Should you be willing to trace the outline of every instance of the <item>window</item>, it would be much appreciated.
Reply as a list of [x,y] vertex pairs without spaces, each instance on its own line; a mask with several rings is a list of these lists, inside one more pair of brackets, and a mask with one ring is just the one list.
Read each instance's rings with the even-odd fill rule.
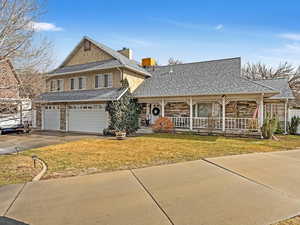
[[50,90],[51,92],[56,91],[62,91],[64,90],[63,79],[58,79],[56,80],[51,80],[50,83]]
[[84,43],[84,51],[90,51],[91,49],[91,42],[87,40],[85,40]]
[[210,103],[198,103],[193,106],[194,116],[199,117],[207,117],[212,116],[212,104]]
[[72,78],[70,80],[70,89],[73,90],[75,89],[75,80],[76,79]]
[[96,75],[95,78],[95,88],[103,88],[112,87],[112,75],[110,74],[105,74],[101,75]]

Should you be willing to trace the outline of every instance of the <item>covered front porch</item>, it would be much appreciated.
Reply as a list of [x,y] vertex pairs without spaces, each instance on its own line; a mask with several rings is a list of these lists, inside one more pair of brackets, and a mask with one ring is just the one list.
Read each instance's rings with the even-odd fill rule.
[[172,121],[175,129],[178,130],[187,130],[200,132],[231,133],[251,132],[256,133],[260,133],[260,128],[263,123],[263,117],[264,113],[263,100],[264,96],[262,95],[235,96],[213,96],[199,97],[195,96],[170,98],[171,97],[163,98],[139,99],[142,109],[141,117],[140,119],[142,127],[152,126],[159,117],[167,117]]

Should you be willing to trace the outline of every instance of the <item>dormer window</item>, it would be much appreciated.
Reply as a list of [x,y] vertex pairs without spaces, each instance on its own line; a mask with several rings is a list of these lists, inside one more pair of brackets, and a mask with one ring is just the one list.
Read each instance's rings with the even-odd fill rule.
[[91,42],[87,40],[85,40],[84,43],[84,51],[90,51],[91,49]]

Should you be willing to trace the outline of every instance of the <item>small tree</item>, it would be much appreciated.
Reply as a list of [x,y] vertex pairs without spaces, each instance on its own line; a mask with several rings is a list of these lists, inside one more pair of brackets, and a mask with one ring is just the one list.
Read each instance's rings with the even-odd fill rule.
[[295,116],[294,115],[291,119],[291,121],[289,125],[289,133],[293,135],[295,135],[297,132],[298,127],[300,123],[300,118]]
[[265,139],[269,139],[274,138],[274,134],[277,128],[278,122],[279,121],[275,118],[271,118],[270,114],[268,112],[267,115],[264,121],[263,125],[261,129],[262,131],[262,135]]
[[126,79],[122,81],[122,87],[124,90],[128,88],[128,90],[119,100],[108,103],[106,110],[109,112],[111,118],[110,122],[109,129],[113,130],[117,132],[126,132],[127,134],[134,133],[138,128],[139,127],[138,120],[140,112],[140,107],[139,105],[133,97],[128,87],[129,86],[128,82]]

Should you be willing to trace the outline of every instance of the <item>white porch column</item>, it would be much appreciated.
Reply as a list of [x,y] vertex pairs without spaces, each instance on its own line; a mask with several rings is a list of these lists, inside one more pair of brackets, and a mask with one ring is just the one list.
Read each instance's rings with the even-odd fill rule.
[[165,117],[165,102],[163,98],[161,101],[162,113],[162,117]]
[[225,96],[222,96],[222,131],[225,132],[225,118],[226,120],[225,116],[226,112],[225,107],[226,107]]
[[190,129],[192,132],[193,128],[193,103],[192,98],[191,96],[189,101],[190,109]]
[[287,122],[288,118],[287,120],[288,112],[288,100],[287,98],[285,102],[284,113],[284,129],[286,135],[287,133]]
[[259,123],[260,127],[262,127],[264,122],[264,95],[262,92],[259,102]]

